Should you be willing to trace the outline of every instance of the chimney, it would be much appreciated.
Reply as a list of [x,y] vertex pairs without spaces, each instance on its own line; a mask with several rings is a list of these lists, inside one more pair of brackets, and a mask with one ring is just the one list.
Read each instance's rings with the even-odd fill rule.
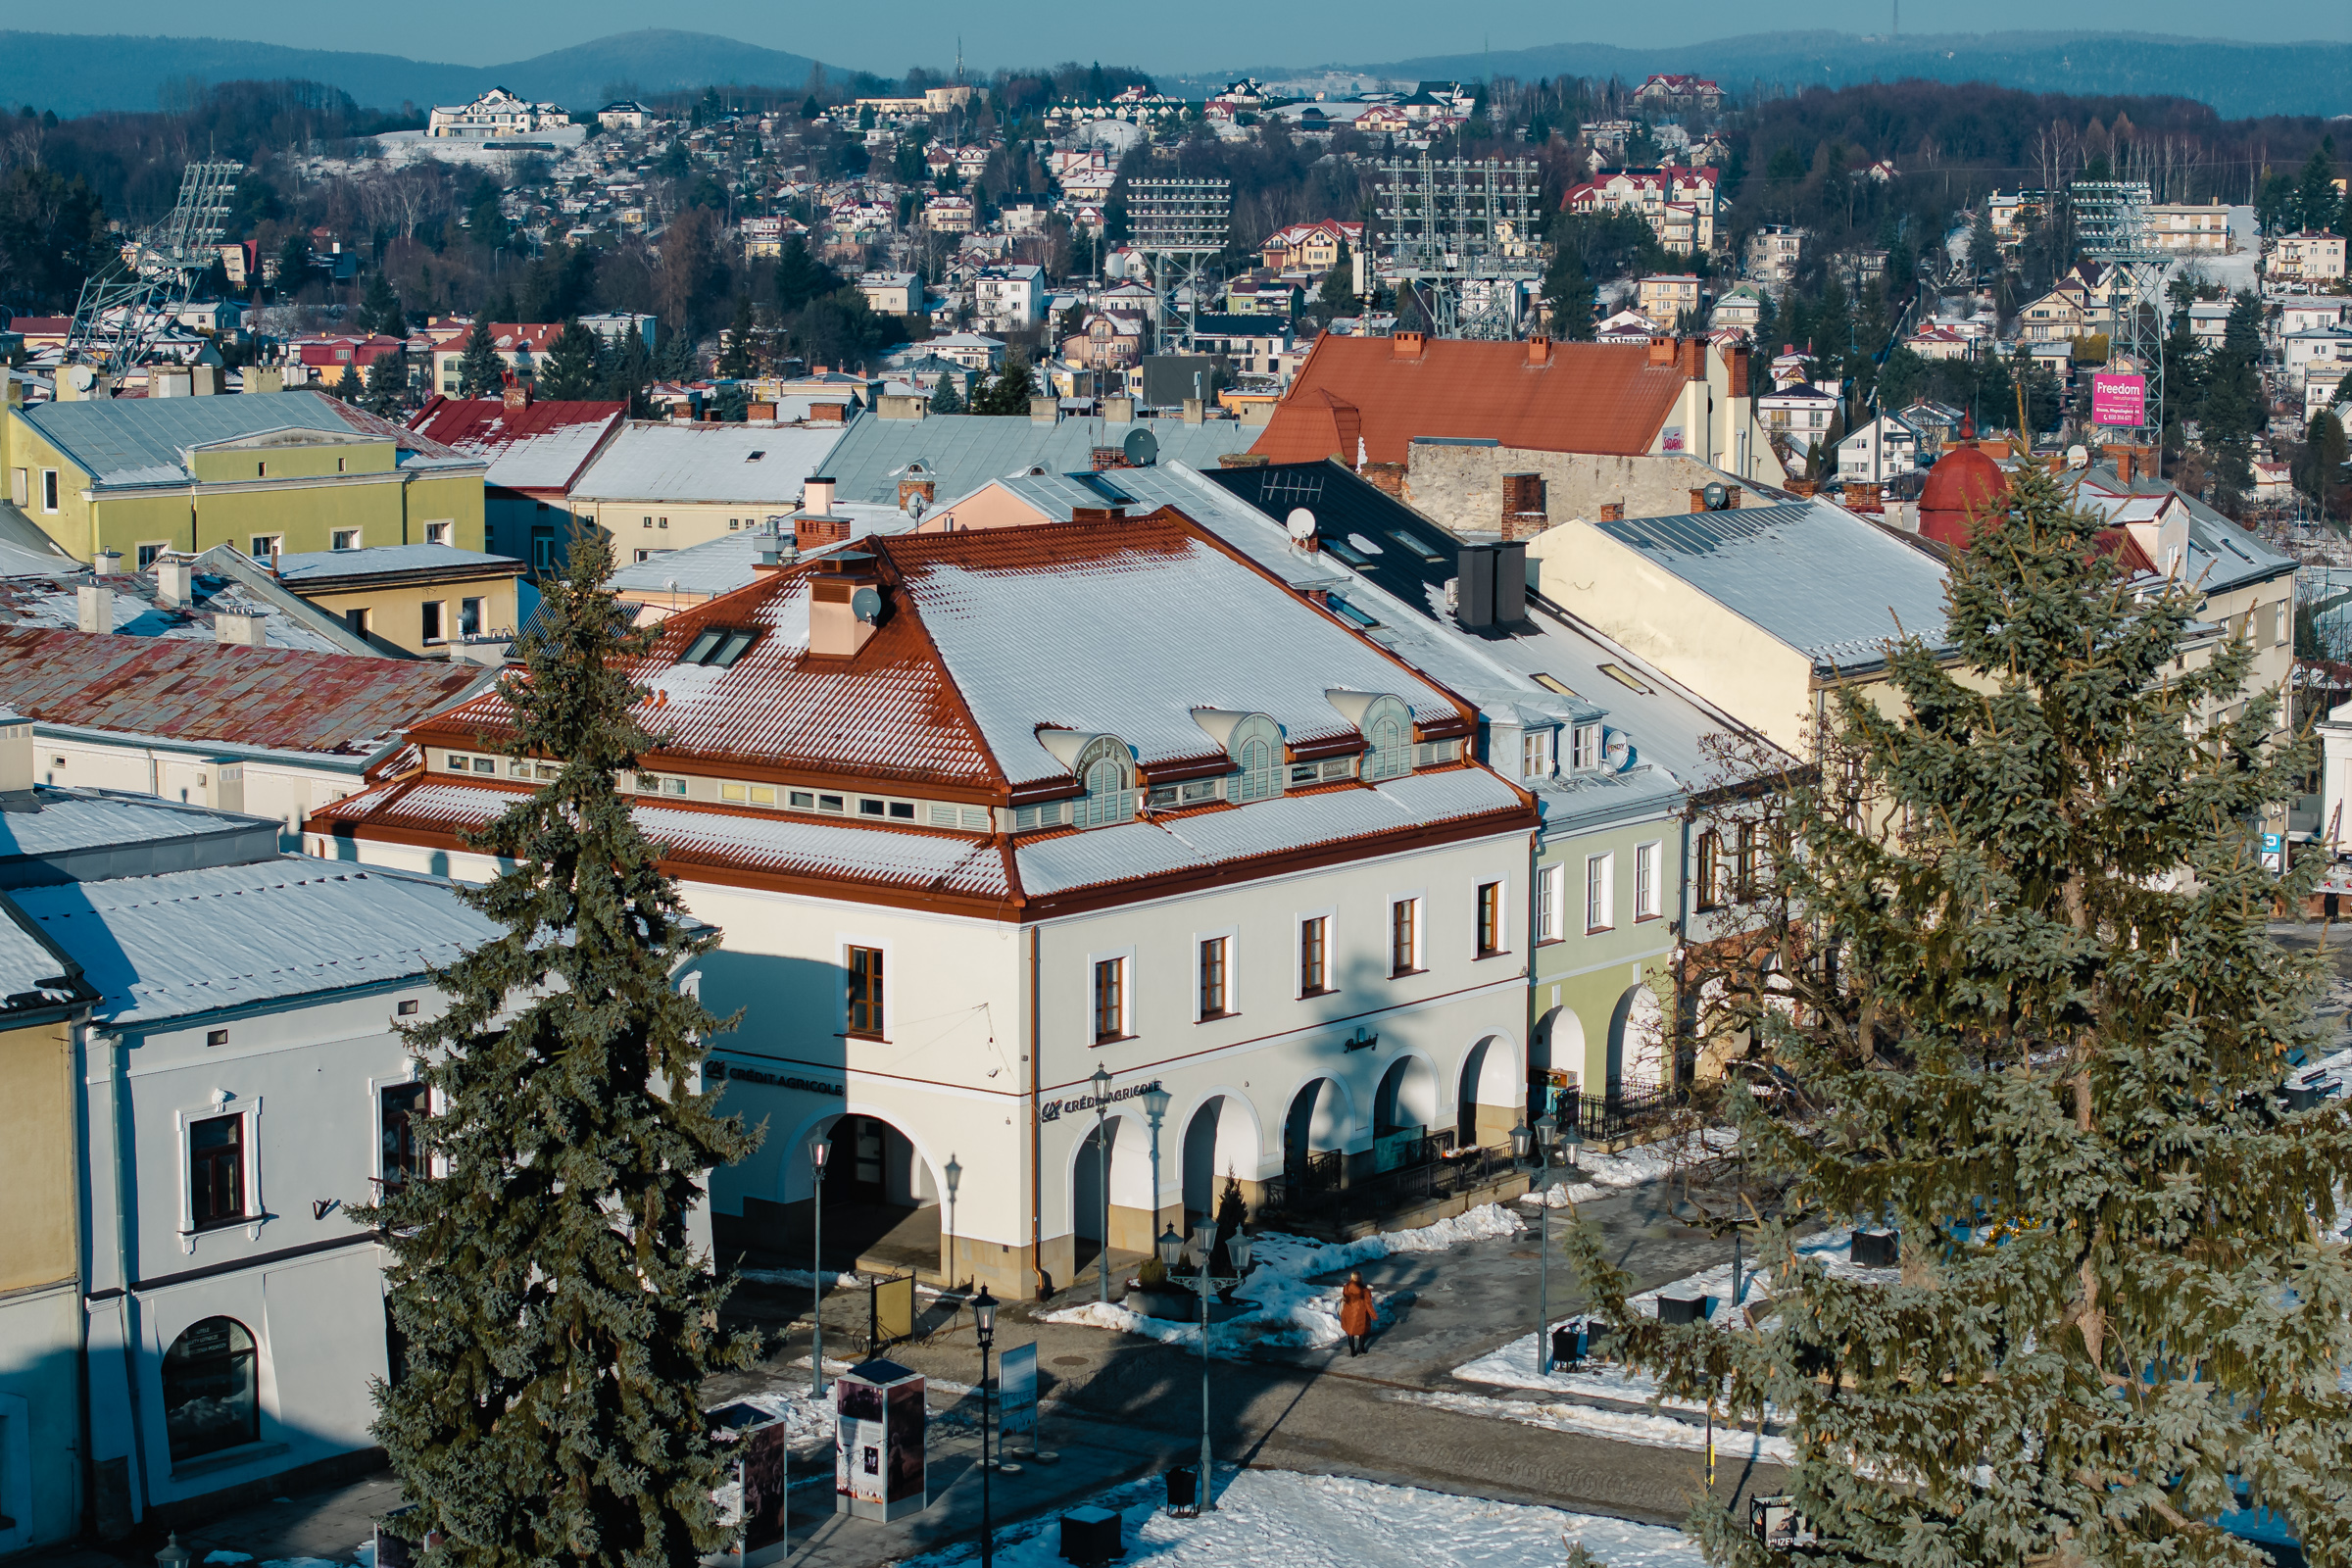
[[1542,531],[1547,524],[1544,480],[1539,472],[1522,471],[1501,474],[1502,502],[1500,525],[1503,539],[1517,539]]
[[1881,510],[1881,487],[1877,483],[1861,482],[1848,483],[1845,490],[1845,505],[1847,510],[1858,512],[1877,512]]
[[875,633],[881,613],[880,588],[874,576],[849,569],[850,563],[835,561],[840,569],[809,578],[809,656],[815,658],[853,658]]
[[1204,421],[1204,411],[1203,400],[1199,398],[1185,398],[1182,404],[1182,421],[1188,424],[1199,425]]
[[1694,337],[1676,340],[1676,364],[1688,379],[1698,379],[1704,375],[1704,339]]
[[1425,334],[1419,331],[1398,331],[1392,336],[1392,358],[1402,360],[1418,360],[1423,357],[1426,339]]
[[244,387],[248,394],[274,394],[283,391],[283,370],[277,368],[248,368],[245,373]]
[[1552,341],[1548,336],[1538,335],[1527,340],[1526,362],[1529,367],[1539,367],[1548,365],[1551,359]]
[[122,557],[121,552],[107,547],[98,552],[96,560],[96,571],[102,575],[115,575],[121,572]]
[[30,792],[34,787],[34,749],[31,720],[0,709],[0,793]]
[[114,591],[106,587],[86,584],[77,589],[78,629],[86,633],[112,633],[114,629]]
[[842,424],[846,422],[848,405],[841,403],[812,403],[808,408],[805,421],[810,424]]
[[1691,487],[1689,491],[1689,512],[1693,513],[1701,513],[1708,510],[1703,489]]
[[1652,337],[1647,344],[1648,357],[1647,363],[1652,366],[1672,366],[1676,361],[1676,340],[1670,337]]
[[1125,519],[1126,512],[1124,506],[1096,507],[1073,507],[1071,520],[1075,523],[1101,523]]
[[221,390],[221,373],[220,368],[208,365],[198,365],[190,368],[192,396],[218,396]]
[[1724,350],[1730,398],[1742,399],[1749,397],[1750,352],[1745,342],[1727,346]]
[[819,516],[830,515],[834,502],[835,480],[830,477],[811,476],[805,480],[801,511]]
[[1034,425],[1052,425],[1058,422],[1059,407],[1057,399],[1050,397],[1034,397],[1029,400],[1029,417]]
[[193,395],[192,377],[185,368],[159,368],[149,372],[149,395],[156,398],[186,397]]
[[771,402],[751,402],[746,404],[746,422],[773,422],[777,416],[776,405]]
[[1598,520],[1607,521],[1623,520],[1625,516],[1625,504],[1621,501],[1601,504]]
[[215,613],[214,622],[217,643],[223,646],[264,647],[267,643],[265,618],[257,614]]
[[172,558],[159,558],[155,564],[158,597],[163,603],[177,608],[185,608],[191,604],[193,595],[192,564],[188,562]]
[[798,551],[793,540],[787,538],[780,528],[771,522],[756,534],[755,570],[776,570],[797,563]]
[[1127,396],[1114,396],[1103,399],[1101,417],[1106,422],[1128,423],[1133,421],[1135,415],[1135,399]]
[[512,411],[520,411],[528,408],[532,401],[532,389],[529,383],[509,372],[503,377],[503,401],[505,409]]

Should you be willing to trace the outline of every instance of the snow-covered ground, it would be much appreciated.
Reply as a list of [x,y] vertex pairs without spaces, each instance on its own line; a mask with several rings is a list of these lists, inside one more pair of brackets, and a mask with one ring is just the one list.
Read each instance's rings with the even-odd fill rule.
[[[1446,1392],[1390,1394],[1387,1397],[1397,1402],[1429,1406],[1456,1413],[1509,1421],[1553,1431],[1578,1433],[1649,1446],[1704,1451],[1710,1439],[1706,1425],[1664,1414],[1609,1409],[1569,1401],[1550,1402],[1491,1397]],[[1793,1445],[1786,1438],[1717,1423],[1712,1434],[1717,1453],[1723,1459],[1758,1458],[1784,1464],[1794,1462]]]
[[[1610,1568],[1699,1568],[1704,1559],[1682,1531],[1576,1513],[1348,1479],[1253,1469],[1221,1478],[1216,1508],[1192,1519],[1168,1516],[1158,1504],[1164,1489],[1157,1478],[1111,1492],[1094,1501],[1121,1513],[1127,1562],[1149,1561],[1155,1568],[1230,1568],[1245,1563],[1288,1568],[1557,1568],[1570,1544],[1580,1544]],[[1058,1521],[1050,1518],[998,1534],[994,1556],[1001,1568],[1059,1568]],[[976,1560],[978,1547],[967,1545],[908,1560],[907,1568],[942,1568]]]
[[[1526,1229],[1526,1222],[1500,1205],[1489,1204],[1415,1230],[1388,1233],[1334,1245],[1270,1231],[1254,1238],[1250,1272],[1237,1292],[1237,1298],[1257,1303],[1252,1309],[1210,1327],[1211,1353],[1240,1357],[1255,1345],[1316,1348],[1337,1343],[1344,1337],[1338,1323],[1339,1285],[1312,1285],[1308,1276],[1337,1272],[1396,1253],[1443,1250],[1473,1239],[1515,1236]],[[1167,1344],[1199,1344],[1200,1325],[1148,1316],[1116,1303],[1095,1301],[1043,1314],[1042,1321],[1115,1329],[1153,1338]],[[1384,1304],[1375,1291],[1376,1310]]]
[[1737,1131],[1727,1128],[1709,1128],[1678,1138],[1638,1145],[1617,1153],[1582,1152],[1574,1164],[1582,1179],[1557,1185],[1543,1193],[1524,1194],[1516,1200],[1529,1206],[1546,1202],[1553,1207],[1593,1200],[1611,1193],[1664,1179],[1679,1165],[1689,1166],[1737,1147]]

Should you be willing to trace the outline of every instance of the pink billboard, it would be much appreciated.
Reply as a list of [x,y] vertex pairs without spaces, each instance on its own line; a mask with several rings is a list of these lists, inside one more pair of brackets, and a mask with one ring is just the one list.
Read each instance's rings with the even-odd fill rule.
[[2139,373],[2099,371],[2092,376],[2091,397],[2092,423],[2119,428],[2138,428],[2146,423],[2146,378]]

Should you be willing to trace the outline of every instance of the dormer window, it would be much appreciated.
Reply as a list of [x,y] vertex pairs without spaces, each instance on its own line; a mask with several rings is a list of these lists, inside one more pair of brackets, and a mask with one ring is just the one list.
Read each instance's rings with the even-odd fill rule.
[[1084,829],[1132,821],[1136,810],[1135,771],[1132,758],[1124,744],[1111,736],[1099,736],[1080,753],[1074,771],[1088,793],[1074,804],[1076,825]]
[[755,629],[715,627],[706,629],[697,635],[680,656],[679,663],[725,668],[731,666],[759,636]]
[[1602,726],[1596,722],[1576,725],[1572,731],[1571,769],[1577,771],[1584,771],[1598,767],[1602,753]]
[[1540,779],[1550,776],[1553,769],[1554,744],[1554,731],[1548,728],[1540,728],[1525,732],[1522,742],[1523,776],[1532,779]]

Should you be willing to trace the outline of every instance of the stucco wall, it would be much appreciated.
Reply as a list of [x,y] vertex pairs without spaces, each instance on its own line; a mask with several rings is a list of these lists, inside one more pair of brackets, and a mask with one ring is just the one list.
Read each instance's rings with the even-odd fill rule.
[[[1546,517],[1554,523],[1575,517],[1594,518],[1605,504],[1624,504],[1626,516],[1658,515],[1689,511],[1689,491],[1724,479],[1721,473],[1687,456],[1616,456],[1551,452],[1494,446],[1444,445],[1417,441],[1410,446],[1403,499],[1455,531],[1494,530],[1501,524],[1502,473],[1533,472],[1543,475]],[[1751,489],[1742,486],[1741,506],[1759,504]]]

